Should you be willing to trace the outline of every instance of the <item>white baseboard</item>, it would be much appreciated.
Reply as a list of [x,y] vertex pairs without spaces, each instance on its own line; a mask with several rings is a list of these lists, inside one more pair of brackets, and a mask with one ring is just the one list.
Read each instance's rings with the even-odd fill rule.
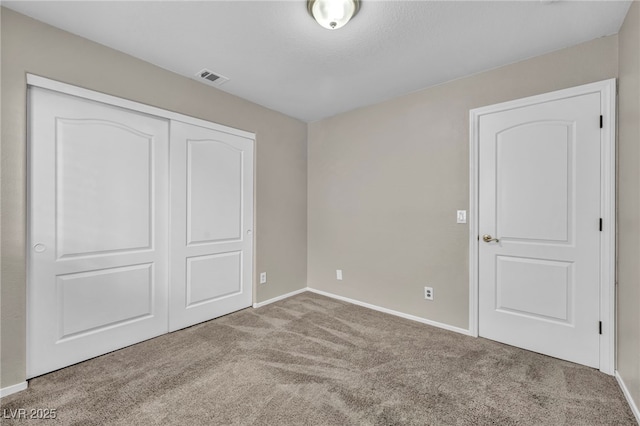
[[636,403],[633,399],[630,393],[618,371],[615,371],[615,376],[620,387],[635,417],[639,425],[640,423],[640,411]]
[[306,287],[265,301],[253,304],[253,308],[257,308],[285,299],[307,291],[353,304],[406,319],[418,322],[465,335],[475,337],[469,330],[434,321],[386,308],[342,296],[308,287]]
[[353,299],[348,298],[312,288],[307,288],[308,291],[339,300],[378,311],[425,324],[462,334],[474,337],[469,330],[434,321],[382,307]]
[[28,385],[27,381],[25,381],[20,383],[0,389],[0,398],[19,392],[24,390],[27,389]]
[[253,308],[257,308],[276,302],[296,295],[304,292],[308,290],[307,289],[306,287],[289,293],[284,294],[262,302],[256,303],[253,304]]

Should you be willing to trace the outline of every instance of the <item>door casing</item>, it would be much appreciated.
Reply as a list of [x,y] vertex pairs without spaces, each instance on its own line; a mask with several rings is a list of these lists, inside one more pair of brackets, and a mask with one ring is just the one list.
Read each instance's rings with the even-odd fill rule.
[[484,115],[590,93],[600,93],[601,113],[603,117],[601,132],[601,215],[603,222],[600,251],[600,319],[602,323],[602,333],[600,337],[600,365],[599,370],[612,376],[615,371],[615,261],[616,251],[615,232],[616,228],[615,217],[615,141],[616,119],[615,111],[616,79],[610,79],[602,81],[470,110],[470,152],[469,156],[470,184],[469,213],[468,218],[469,232],[469,330],[471,335],[478,337],[479,321],[479,259],[479,231],[478,227],[479,211],[479,119]]

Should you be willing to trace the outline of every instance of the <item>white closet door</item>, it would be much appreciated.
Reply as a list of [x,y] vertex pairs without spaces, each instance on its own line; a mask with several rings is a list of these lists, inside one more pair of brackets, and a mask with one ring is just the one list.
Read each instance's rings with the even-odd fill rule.
[[31,88],[29,92],[30,118],[30,197],[28,321],[28,378],[32,377],[168,332],[167,298],[168,121],[127,110],[39,88]]
[[252,302],[253,248],[253,140],[223,132],[180,122],[171,121],[171,244],[170,331],[176,330],[248,307]]

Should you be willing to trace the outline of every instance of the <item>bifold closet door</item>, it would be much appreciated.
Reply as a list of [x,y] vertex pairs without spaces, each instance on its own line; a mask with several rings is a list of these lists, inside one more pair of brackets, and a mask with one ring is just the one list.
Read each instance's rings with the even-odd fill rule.
[[167,240],[168,232],[168,120],[44,89],[31,87],[29,91],[30,119],[29,245],[28,336],[28,378],[33,377],[168,332]]
[[253,248],[253,140],[217,130],[171,120],[171,144],[170,153],[171,183],[171,234],[170,331],[176,330],[250,306],[252,302]]

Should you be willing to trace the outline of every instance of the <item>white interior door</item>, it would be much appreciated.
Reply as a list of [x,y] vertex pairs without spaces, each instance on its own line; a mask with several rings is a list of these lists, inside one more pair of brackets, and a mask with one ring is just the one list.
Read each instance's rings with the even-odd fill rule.
[[563,359],[599,368],[600,216],[601,99],[599,93],[591,93],[484,115],[480,117],[479,132],[479,334],[484,337]]
[[176,330],[250,306],[252,302],[253,248],[253,140],[220,131],[176,121],[171,121],[171,246],[170,331]]
[[28,335],[28,377],[33,377],[140,341],[167,332],[167,267],[168,121],[128,110],[39,88],[30,88],[30,165]]

